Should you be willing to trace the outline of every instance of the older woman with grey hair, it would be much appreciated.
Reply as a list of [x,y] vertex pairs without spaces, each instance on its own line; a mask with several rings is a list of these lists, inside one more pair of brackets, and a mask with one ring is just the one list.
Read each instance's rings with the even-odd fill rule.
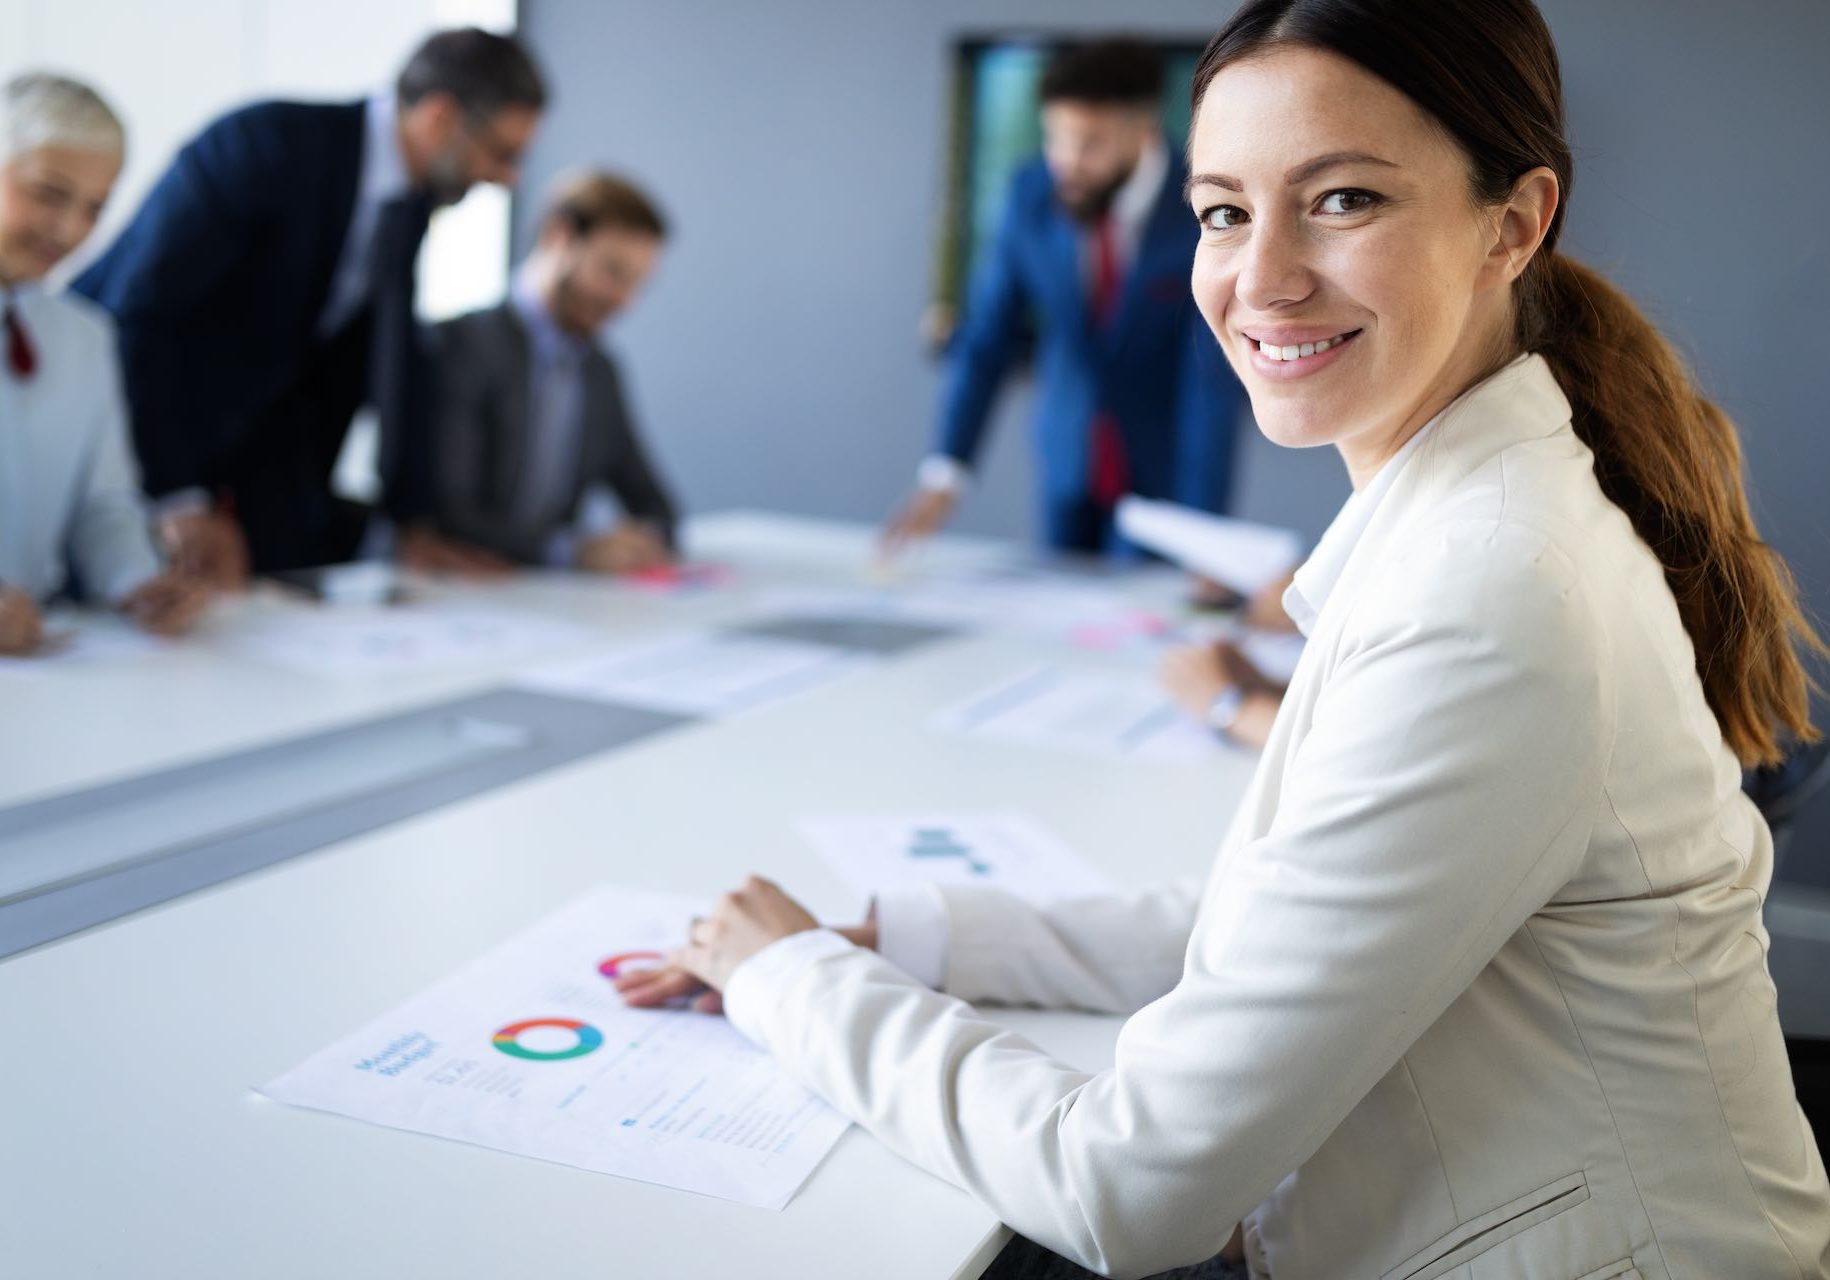
[[92,88],[56,75],[33,73],[17,76],[0,89],[0,301],[5,329],[0,338],[0,517],[0,654],[30,654],[46,647],[41,603],[66,593],[117,607],[150,632],[170,635],[189,629],[208,601],[204,588],[164,568],[152,541],[130,447],[112,324],[106,313],[83,298],[44,289],[44,277],[91,234],[123,164],[125,136],[118,117]]

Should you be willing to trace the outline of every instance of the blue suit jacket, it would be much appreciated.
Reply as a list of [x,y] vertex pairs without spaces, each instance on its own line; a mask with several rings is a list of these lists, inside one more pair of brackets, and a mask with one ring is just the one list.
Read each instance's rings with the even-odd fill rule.
[[132,423],[146,487],[156,495],[192,486],[232,485],[236,454],[267,413],[297,387],[320,341],[314,332],[334,275],[356,198],[364,136],[364,105],[263,102],[233,111],[212,123],[182,150],[119,238],[73,285],[109,310],[117,320]]
[[939,439],[939,450],[970,466],[979,450],[997,389],[1024,345],[1031,319],[1038,321],[1036,434],[1046,529],[1051,542],[1062,546],[1088,496],[1092,419],[1102,409],[1115,415],[1124,439],[1133,492],[1221,511],[1227,498],[1233,427],[1243,392],[1191,301],[1189,278],[1198,230],[1182,199],[1185,165],[1172,153],[1168,172],[1127,271],[1115,320],[1101,328],[1092,322],[1080,246],[1080,230],[1061,207],[1045,165],[1039,159],[1017,172],[997,238],[973,283],[961,327],[954,339]]

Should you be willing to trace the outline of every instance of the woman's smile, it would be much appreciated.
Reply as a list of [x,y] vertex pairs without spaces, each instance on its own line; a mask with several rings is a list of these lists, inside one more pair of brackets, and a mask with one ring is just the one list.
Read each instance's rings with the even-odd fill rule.
[[1339,362],[1364,331],[1358,328],[1345,330],[1312,328],[1300,330],[1267,327],[1245,331],[1242,335],[1248,347],[1250,371],[1261,377],[1284,382],[1305,378]]

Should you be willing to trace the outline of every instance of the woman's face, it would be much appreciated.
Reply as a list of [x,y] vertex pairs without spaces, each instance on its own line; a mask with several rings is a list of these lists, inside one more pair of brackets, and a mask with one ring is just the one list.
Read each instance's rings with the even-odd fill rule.
[[16,156],[0,164],[0,277],[15,284],[40,279],[90,235],[122,166],[119,155],[58,146],[45,146]]
[[1405,95],[1345,59],[1316,49],[1287,47],[1228,66],[1211,80],[1193,125],[1189,195],[1202,229],[1192,271],[1195,301],[1250,395],[1259,426],[1272,441],[1290,447],[1335,444],[1358,486],[1439,410],[1505,355],[1510,322],[1506,287],[1516,273],[1502,215],[1475,207],[1467,162],[1455,144]]

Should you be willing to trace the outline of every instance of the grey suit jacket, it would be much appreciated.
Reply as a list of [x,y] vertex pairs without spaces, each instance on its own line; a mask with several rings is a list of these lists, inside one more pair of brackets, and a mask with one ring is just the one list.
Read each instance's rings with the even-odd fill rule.
[[610,488],[630,517],[654,524],[673,542],[676,507],[646,454],[627,411],[614,361],[595,345],[586,360],[581,458],[568,497],[555,518],[530,520],[516,515],[516,500],[527,464],[531,434],[531,347],[527,329],[511,304],[506,303],[449,320],[432,332],[436,386],[429,441],[435,523],[444,533],[525,563],[541,563],[551,537],[571,522],[586,486],[596,481]]

